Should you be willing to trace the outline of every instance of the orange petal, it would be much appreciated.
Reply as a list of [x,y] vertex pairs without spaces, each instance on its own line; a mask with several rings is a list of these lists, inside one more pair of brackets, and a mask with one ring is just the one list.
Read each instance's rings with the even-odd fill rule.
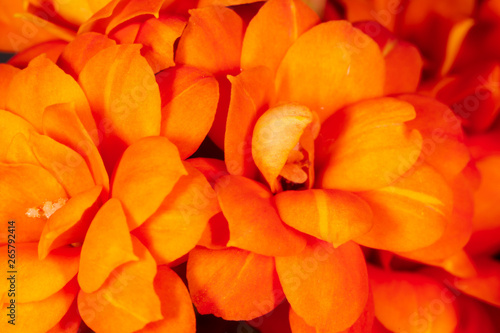
[[220,211],[216,194],[202,173],[186,162],[184,165],[189,174],[181,177],[172,190],[165,198],[159,208],[144,224],[134,231],[134,235],[138,237],[149,250],[159,265],[170,263],[186,254],[195,247],[202,235],[210,218]]
[[130,230],[137,228],[157,210],[165,198],[172,190],[180,177],[188,173],[180,160],[177,148],[164,137],[148,137],[140,140],[128,148],[123,155],[115,171],[112,190],[112,197],[118,198],[122,202]]
[[95,142],[99,142],[97,132],[91,133],[87,133],[75,112],[72,104],[60,104],[50,106],[46,109],[43,115],[43,129],[44,133],[53,139],[77,152],[85,161],[92,174],[95,184],[103,186],[104,190],[102,199],[106,199],[109,192],[109,179],[104,164],[95,144]]
[[[17,243],[38,241],[47,218],[43,215],[39,217],[29,216],[27,214],[30,208],[37,209],[46,202],[57,202],[61,199],[66,199],[67,195],[64,189],[48,171],[41,167],[27,164],[6,164],[0,163],[0,198],[0,218],[4,221],[16,221]],[[7,233],[0,233],[0,243],[3,244],[7,243]]]
[[425,276],[414,273],[386,272],[376,268],[369,270],[375,305],[375,315],[382,324],[391,331],[397,331],[415,333],[424,331],[435,333],[455,332],[457,317],[453,302],[456,297],[445,285]]
[[251,144],[253,130],[258,119],[269,107],[269,103],[273,99],[274,89],[273,76],[269,69],[262,67],[245,70],[237,76],[233,77],[229,77],[231,84],[231,94],[226,126],[225,132],[224,151],[225,162],[230,174],[244,176],[252,179],[256,177],[258,172],[252,157]]
[[188,290],[179,276],[167,266],[159,266],[157,274],[154,281],[154,288],[161,301],[161,311],[164,319],[149,324],[137,333],[171,332],[194,333],[196,330],[196,320],[195,315]]
[[198,245],[214,250],[222,249],[226,248],[226,246],[229,240],[230,236],[228,223],[222,212],[220,212],[211,217],[198,243]]
[[263,0],[199,0],[198,5],[198,7],[219,6],[233,6],[252,3],[261,1]]
[[274,197],[277,208],[280,216],[283,221],[290,226],[300,231],[333,244],[335,248],[369,231],[373,224],[372,219],[373,214],[368,204],[357,196],[351,193],[334,190],[307,190],[303,191],[287,191],[279,193]]
[[[45,333],[57,324],[65,315],[72,304],[78,291],[77,283],[74,280],[56,293],[49,297],[38,302],[22,303],[16,303],[16,312],[29,320],[19,320],[22,318],[16,318],[15,325],[15,330],[12,329],[13,325],[9,324],[6,317],[0,323],[0,330],[3,332],[18,332]],[[6,308],[2,307],[2,313],[7,313]]]
[[242,49],[241,65],[242,69],[249,69],[254,67],[265,66],[275,73],[281,61],[289,48],[295,41],[298,37],[315,25],[320,21],[319,17],[302,1],[296,0],[270,0],[263,5],[255,17],[251,20],[245,33]]
[[208,182],[214,187],[216,182],[219,178],[223,176],[228,175],[224,161],[219,160],[210,158],[193,158],[188,160],[190,164],[196,168],[203,173]]
[[68,43],[65,41],[57,40],[55,41],[51,41],[35,45],[17,54],[9,60],[9,64],[18,68],[22,69],[27,67],[31,60],[43,54],[50,60],[54,63],[56,63],[60,55],[65,47]]
[[415,111],[410,104],[390,98],[382,98],[359,103],[337,112],[322,125],[322,129],[316,142],[316,154],[320,172],[318,176],[319,184],[324,188],[331,188],[352,191],[364,191],[378,188],[388,185],[409,170],[417,160],[421,152],[422,138],[418,131],[407,128],[405,123],[415,117]]
[[49,15],[51,20],[60,20],[69,25],[74,26],[78,26],[89,19],[93,13],[90,4],[92,1],[67,0],[62,3],[57,0],[50,0],[46,1],[42,0],[29,0],[28,2],[30,7],[33,6],[42,11],[47,15]]
[[6,104],[7,109],[19,115],[28,121],[40,132],[42,128],[42,119],[43,113],[46,107],[54,104],[65,103],[74,103],[76,112],[87,131],[91,132],[95,130],[95,122],[93,118],[85,95],[80,87],[72,77],[66,74],[51,61],[43,56],[33,59],[27,68],[20,72],[12,79],[8,93],[9,97]]
[[189,10],[190,16],[187,26],[180,39],[176,53],[175,61],[179,64],[192,66],[213,74],[226,74],[239,72],[241,49],[243,34],[243,23],[241,18],[232,10],[228,8],[215,6]]
[[97,12],[88,20],[80,26],[79,34],[92,31],[107,35],[115,28],[126,22],[141,16],[153,16],[158,17],[163,0],[151,0],[147,1],[133,0],[114,0],[107,2],[109,3]]
[[[6,101],[8,97],[8,90],[10,83],[12,79],[20,70],[10,65],[4,64],[0,64],[0,110],[6,109]],[[4,122],[0,122],[1,125]]]
[[309,326],[313,326],[319,329],[329,329],[332,333],[347,329],[355,323],[362,313],[366,305],[369,293],[366,266],[363,254],[358,245],[352,242],[347,243],[335,249],[332,245],[321,241],[313,241],[299,255],[276,258],[276,268],[287,299],[293,309]]
[[8,111],[0,110],[0,131],[2,134],[0,137],[0,161],[5,161],[10,145],[15,136],[22,133],[25,137],[29,137],[30,133],[35,131],[34,127],[28,122],[21,117]]
[[[78,265],[80,254],[80,248],[66,247],[55,250],[43,260],[38,259],[37,243],[15,243],[17,272],[15,275],[15,282],[17,290],[22,291],[16,293],[15,297],[16,303],[22,303],[37,302],[45,299],[55,294],[67,284],[78,273]],[[1,280],[2,291],[0,299],[2,303],[9,302],[9,298],[8,293],[11,282],[6,278]],[[6,271],[11,269],[7,269],[7,245],[3,245],[0,249],[0,256],[4,263],[3,266]]]
[[161,91],[162,107],[162,118],[161,135],[165,136],[178,147],[182,159],[187,158],[197,150],[205,138],[211,127],[216,113],[219,96],[218,84],[215,78],[204,72],[192,67],[181,66],[168,69],[157,76],[157,81]]
[[187,277],[192,300],[200,314],[212,314],[227,320],[251,320],[272,311],[283,299],[283,294],[277,277],[273,258],[263,256],[239,249],[213,250],[197,248],[190,252],[187,269]]
[[[157,270],[155,262],[149,252],[138,240],[133,237],[132,241],[135,254],[140,260],[127,263],[115,269],[100,289],[92,293],[80,292],[78,296],[78,306],[80,314],[85,323],[93,330],[98,332],[121,333],[130,333],[142,329],[149,323],[163,319],[161,312],[161,303],[154,289],[153,283]],[[101,242],[100,247],[106,246]]]
[[500,281],[498,277],[500,276],[500,264],[498,261],[485,257],[481,258],[476,260],[475,262],[478,273],[477,276],[456,280],[454,284],[459,290],[480,300],[500,308]]
[[78,333],[82,320],[78,311],[78,307],[75,299],[67,312],[57,324],[45,333]]
[[48,220],[43,229],[38,246],[39,258],[43,259],[54,249],[67,245],[75,243],[83,243],[87,230],[94,216],[98,210],[98,206],[102,203],[98,199],[102,191],[102,186],[97,186],[85,192],[83,192],[68,200],[65,205],[56,211]]
[[57,64],[68,74],[72,76],[77,80],[81,71],[89,60],[103,49],[116,45],[116,42],[103,35],[90,32],[92,33],[86,33],[79,35],[71,42],[65,48],[58,60]]
[[307,127],[313,122],[314,117],[311,111],[306,107],[295,104],[287,104],[270,109],[265,112],[258,120],[253,131],[252,142],[252,155],[256,165],[270,186],[272,192],[276,192],[279,187],[278,177],[287,162],[290,152],[299,144],[299,140],[305,132]]
[[215,187],[221,208],[228,221],[230,233],[230,239],[227,245],[233,246],[264,255],[273,256],[284,256],[299,253],[304,248],[306,241],[303,235],[283,224],[273,204],[271,193],[262,185],[252,180],[239,176],[224,176],[219,179]]
[[98,124],[98,128],[103,139],[100,149],[103,155],[105,164],[110,174],[116,161],[127,146],[143,137],[159,135],[160,131],[161,111],[161,103],[159,90],[153,73],[147,62],[140,54],[138,45],[119,45],[106,48],[89,60],[79,75],[79,81],[88,98]]
[[109,199],[102,207],[96,215],[88,229],[82,248],[78,280],[80,286],[85,293],[92,293],[101,287],[114,269],[128,262],[138,260],[134,253],[125,215],[118,199]]
[[455,177],[463,170],[469,161],[469,153],[464,143],[464,136],[458,119],[449,108],[433,99],[426,97],[415,95],[404,95],[397,98],[411,104],[415,108],[416,114],[416,118],[406,123],[410,128],[418,130],[422,135],[423,139],[421,156],[418,163],[425,162],[437,169],[442,175],[448,179]]
[[439,174],[430,167],[425,165],[414,170],[391,185],[380,189],[357,194],[370,205],[374,214],[373,227],[369,232],[357,238],[356,242],[369,247],[398,252],[404,252],[411,251],[426,247],[437,241],[443,234],[450,217],[453,206],[453,194],[449,186]]
[[182,18],[174,16],[160,19],[152,18],[146,21],[142,24],[135,40],[135,43],[142,44],[141,54],[145,57],[155,73],[157,73],[167,68],[175,65],[174,60],[174,43],[181,35],[187,22]]
[[276,83],[279,101],[288,102],[292,101],[305,105],[318,114],[322,122],[340,108],[363,99],[382,96],[385,76],[384,60],[377,44],[367,36],[347,22],[343,21],[330,21],[316,26],[302,35],[290,48],[284,58],[277,72]]

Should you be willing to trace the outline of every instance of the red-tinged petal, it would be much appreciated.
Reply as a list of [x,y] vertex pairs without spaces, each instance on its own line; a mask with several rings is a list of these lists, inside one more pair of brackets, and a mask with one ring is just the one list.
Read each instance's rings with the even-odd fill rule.
[[368,280],[364,256],[359,246],[352,242],[347,243],[335,249],[332,245],[321,241],[312,241],[300,254],[293,256],[276,258],[276,268],[286,296],[292,308],[308,325],[321,329],[327,329],[333,332],[344,330],[353,325],[363,312],[369,296]]
[[212,125],[216,113],[219,96],[218,82],[215,78],[208,74],[193,67],[182,66],[168,69],[164,71],[157,76],[157,81],[160,88],[162,104],[162,116],[161,135],[165,136],[178,147],[182,159],[187,158],[197,150],[207,135]]
[[277,332],[284,333],[292,333],[290,328],[289,317],[290,306],[286,300],[285,300],[272,311],[262,316],[247,322],[251,326],[259,330],[260,333],[273,333]]
[[78,280],[80,286],[85,293],[92,293],[101,287],[114,269],[128,262],[139,260],[134,253],[131,239],[127,224],[126,218],[119,200],[115,199],[109,199],[102,207],[96,215],[88,229],[82,248]]
[[228,8],[217,6],[213,6],[190,10],[190,17],[187,25],[180,39],[176,53],[175,61],[179,64],[192,66],[213,74],[226,74],[239,72],[242,40],[243,36],[243,23],[241,18],[232,10]]
[[157,274],[154,281],[154,288],[161,301],[161,311],[164,319],[149,324],[137,333],[175,332],[182,333],[195,333],[196,329],[196,320],[195,315],[188,290],[181,279],[176,273],[166,266],[159,266]]
[[337,247],[369,231],[373,224],[372,219],[373,215],[368,204],[360,198],[352,193],[333,190],[307,190],[303,191],[287,191],[277,194],[274,198],[280,216],[283,221],[290,226],[300,231],[330,243]]
[[[280,187],[278,177],[286,164],[292,150],[299,145],[300,139],[307,130],[308,126],[313,123],[314,117],[311,111],[306,107],[295,104],[287,104],[267,110],[256,122],[252,138],[252,155],[256,165],[263,175],[270,187],[272,192],[276,192]],[[314,155],[311,155],[309,161],[314,161]]]
[[471,298],[461,297],[457,304],[459,321],[455,333],[474,333],[478,332],[487,333],[494,333],[498,330],[488,312],[488,308],[482,303]]
[[102,192],[102,186],[97,186],[85,192],[83,192],[68,200],[65,205],[56,211],[48,220],[43,229],[38,246],[39,259],[44,259],[53,250],[63,246],[76,243],[83,243],[87,230],[94,216],[97,212],[101,203],[98,199]]
[[[16,313],[29,320],[20,320],[21,318],[16,318],[14,331],[12,325],[8,323],[8,320],[4,320],[0,321],[0,330],[3,332],[16,332],[45,333],[57,324],[65,315],[70,308],[75,298],[78,291],[77,283],[73,280],[55,294],[45,299],[36,302],[24,303],[16,303]],[[2,313],[7,313],[6,304],[1,309]]]
[[142,44],[141,54],[145,57],[155,73],[157,73],[167,68],[175,65],[174,58],[174,43],[181,35],[186,24],[186,19],[179,17],[173,16],[160,19],[152,18],[146,21],[142,24],[135,40],[135,43]]
[[154,74],[147,62],[140,54],[138,45],[119,45],[104,49],[88,61],[79,76],[79,82],[86,94],[98,123],[99,130],[104,137],[100,149],[103,154],[106,166],[110,174],[116,161],[127,146],[144,137],[159,135],[160,131],[161,111],[161,102],[159,90],[155,80]]
[[249,69],[254,67],[265,66],[275,73],[281,61],[289,48],[295,41],[298,37],[315,25],[320,21],[319,17],[302,1],[294,0],[270,0],[263,5],[255,17],[251,20],[244,37],[242,49],[241,65],[242,69]]
[[163,137],[148,137],[140,140],[128,148],[123,155],[115,171],[112,190],[112,197],[117,198],[122,202],[130,230],[137,228],[157,210],[166,197],[172,190],[180,177],[188,174],[180,159],[177,148],[167,139]]
[[168,264],[183,256],[196,246],[204,231],[210,218],[220,211],[216,194],[202,173],[186,162],[184,165],[189,174],[180,178],[172,190],[165,198],[158,209],[144,224],[134,231],[134,235],[138,237],[149,250],[159,265]]
[[[78,296],[78,306],[80,314],[85,323],[93,330],[97,332],[122,333],[130,333],[144,328],[148,324],[163,319],[161,312],[161,303],[154,289],[153,281],[156,275],[157,269],[155,261],[148,251],[136,238],[132,237],[134,253],[140,260],[127,263],[114,270],[101,288],[93,293],[80,292]],[[99,246],[106,247],[105,243]]]
[[[37,302],[45,299],[55,294],[67,284],[77,273],[80,254],[80,248],[65,247],[54,251],[43,260],[38,259],[37,243],[15,243],[16,255],[16,265],[15,284],[18,291],[23,290],[23,292],[17,292],[15,296],[16,303],[22,303]],[[9,287],[12,281],[5,278],[1,280],[2,290],[0,299],[4,302],[9,302]],[[9,271],[7,264],[7,245],[3,245],[0,250],[0,256],[4,264],[5,271]]]
[[58,20],[58,19],[71,26],[78,26],[88,20],[92,16],[93,12],[90,6],[91,1],[67,0],[61,3],[59,0],[28,0],[29,7],[35,7],[36,9],[43,10],[47,14],[51,16],[50,19],[54,20]]
[[28,122],[22,118],[15,114],[4,110],[0,110],[0,131],[2,134],[0,137],[0,161],[5,161],[11,143],[16,135],[21,134],[25,137],[29,137],[31,133],[35,131],[35,128]]
[[82,320],[78,312],[78,307],[75,299],[67,312],[57,324],[45,333],[78,333]]
[[85,33],[78,36],[66,46],[58,60],[57,64],[68,74],[72,76],[77,80],[81,71],[89,60],[103,49],[116,45],[116,42],[110,39],[104,35],[91,32],[92,33]]
[[226,126],[225,133],[224,150],[225,162],[230,174],[243,176],[254,179],[258,175],[258,170],[253,161],[251,148],[252,136],[253,131],[258,118],[269,108],[270,101],[273,100],[274,88],[273,76],[269,69],[262,67],[245,70],[237,76],[228,78],[231,82],[231,94]]
[[[8,89],[13,78],[20,70],[10,65],[4,64],[0,64],[0,110],[6,109],[6,103],[8,96]],[[4,122],[0,122],[1,125]]]
[[32,133],[29,140],[33,153],[40,164],[52,174],[65,189],[69,196],[71,197],[88,190],[95,186],[94,180],[84,159],[78,153],[64,145],[54,140],[47,136]]
[[439,174],[431,168],[425,165],[404,176],[391,185],[380,189],[357,194],[370,205],[374,215],[373,227],[368,233],[356,238],[356,242],[369,247],[397,252],[408,252],[426,247],[436,242],[443,234],[450,218],[453,205],[453,194],[449,186]]
[[474,194],[474,205],[473,232],[470,241],[467,245],[467,251],[472,254],[494,254],[500,250],[500,207],[495,199],[500,195],[498,185],[500,181],[500,175],[498,171],[500,167],[500,155],[492,155],[476,161],[476,165],[479,170],[481,177],[480,187]]
[[459,290],[480,300],[500,308],[500,263],[496,260],[485,257],[476,260],[475,263],[477,270],[477,276],[456,280],[454,284]]
[[214,250],[195,248],[189,255],[187,271],[187,277],[192,300],[200,314],[211,314],[229,320],[251,320],[272,311],[283,299],[283,295],[276,272],[273,258],[264,256],[238,249]]
[[316,26],[305,33],[291,46],[278,69],[276,83],[279,101],[288,102],[292,101],[305,105],[318,114],[322,122],[339,109],[349,104],[365,99],[381,96],[383,92],[385,73],[384,60],[377,44],[370,38],[347,22],[343,21],[330,21]]
[[409,128],[418,130],[423,137],[422,150],[419,162],[425,162],[437,169],[442,175],[448,179],[452,179],[460,173],[469,162],[469,153],[464,143],[464,136],[458,119],[448,107],[431,98],[415,95],[404,95],[397,98],[403,101],[409,103],[415,108],[416,118],[406,123]]
[[131,21],[133,22],[126,23],[122,26],[120,26],[113,30],[108,36],[119,44],[133,44],[136,39],[138,34],[141,27],[141,21]]
[[305,237],[296,231],[283,224],[274,206],[271,193],[262,185],[252,180],[239,176],[226,176],[220,178],[217,183],[215,189],[217,193],[221,209],[229,224],[230,239],[227,245],[236,247],[264,255],[273,256],[284,256],[296,254],[303,250],[306,243]]
[[113,0],[97,12],[88,20],[80,26],[79,34],[92,31],[107,35],[115,28],[126,22],[141,16],[151,16],[158,17],[163,0],[149,0],[145,1],[137,0]]
[[40,132],[42,128],[42,119],[43,113],[46,107],[54,104],[65,103],[74,103],[76,112],[87,131],[92,132],[96,127],[85,95],[80,87],[72,77],[66,74],[51,61],[43,56],[33,59],[27,68],[20,72],[13,78],[9,87],[8,97],[6,108],[22,117],[28,121]]
[[[360,316],[352,326],[344,330],[336,332],[334,333],[361,333],[372,332],[372,330],[374,319],[374,308],[373,297],[371,292],[364,310]],[[289,319],[292,330],[292,333],[328,333],[333,331],[326,329],[316,328],[308,325],[302,318],[295,313],[290,306]]]
[[206,227],[198,243],[198,245],[205,247],[209,249],[216,250],[227,248],[227,244],[230,238],[230,233],[228,223],[222,212],[219,212],[210,218]]
[[208,182],[214,187],[216,182],[219,178],[223,176],[228,175],[224,161],[219,160],[210,158],[194,158],[188,160],[190,164],[196,168],[203,173]]
[[[16,239],[17,243],[38,241],[47,219],[42,213],[38,218],[32,214],[27,215],[31,208],[35,210],[43,206],[45,202],[57,202],[61,199],[66,199],[67,195],[64,189],[50,173],[41,167],[27,164],[6,164],[0,163],[0,208],[0,218],[4,221],[15,221],[17,234]],[[0,243],[3,244],[7,243],[7,232],[0,232]]]
[[68,43],[65,41],[51,41],[47,42],[33,46],[17,54],[8,61],[9,64],[18,68],[23,69],[27,67],[31,60],[43,54],[50,60],[54,63],[56,63],[61,53]]
[[415,118],[415,110],[410,104],[391,98],[382,98],[359,103],[337,112],[324,123],[316,143],[316,154],[320,172],[317,178],[322,188],[330,188],[351,191],[364,191],[379,188],[388,185],[409,170],[417,160],[420,154],[422,145],[422,138],[419,132],[408,128],[405,123]]
[[78,118],[71,104],[59,104],[48,107],[43,114],[43,128],[44,134],[77,152],[85,161],[93,177],[95,184],[102,185],[104,189],[103,194],[103,199],[107,198],[109,191],[109,178],[104,165],[103,161],[95,144],[99,140],[97,132],[91,133],[87,133],[81,122]]
[[244,4],[248,4],[261,1],[263,0],[199,0],[198,5],[198,7],[220,6],[235,6]]
[[[382,324],[391,331],[397,331],[415,333],[424,331],[431,333],[453,333],[457,324],[457,314],[453,302],[457,298],[444,284],[425,276],[413,273],[388,272],[372,267],[369,271],[375,306],[375,315]],[[435,311],[439,308],[439,316]]]

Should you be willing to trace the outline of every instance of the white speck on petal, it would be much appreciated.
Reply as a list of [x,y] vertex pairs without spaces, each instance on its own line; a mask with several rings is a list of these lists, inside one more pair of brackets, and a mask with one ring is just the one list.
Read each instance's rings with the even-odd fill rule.
[[68,200],[64,198],[60,198],[57,202],[53,203],[52,201],[48,201],[44,202],[42,208],[29,208],[25,214],[29,217],[32,218],[39,218],[43,216],[47,219],[51,216],[59,209],[64,206],[67,201]]
[[39,218],[40,216],[40,210],[37,208],[29,208],[25,214],[29,217],[32,218]]

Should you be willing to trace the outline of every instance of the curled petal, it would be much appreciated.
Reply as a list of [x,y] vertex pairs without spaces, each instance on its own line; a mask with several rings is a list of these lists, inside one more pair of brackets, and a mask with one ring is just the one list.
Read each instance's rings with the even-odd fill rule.
[[0,161],[5,161],[10,146],[13,140],[16,135],[21,134],[25,137],[29,137],[31,133],[35,131],[35,128],[28,122],[21,117],[13,113],[4,110],[0,110],[0,130],[2,134],[0,137]]
[[347,243],[335,249],[332,245],[321,241],[312,241],[300,255],[276,258],[276,268],[286,296],[293,310],[304,319],[307,325],[336,332],[344,330],[353,325],[363,312],[369,296],[368,279],[364,257],[359,246],[352,242]]
[[288,102],[293,101],[309,107],[312,111],[317,112],[322,122],[340,108],[363,99],[382,96],[385,77],[384,59],[378,46],[372,39],[345,21],[330,21],[316,26],[305,33],[290,47],[277,71],[276,83],[278,101]]
[[187,277],[192,300],[198,311],[202,314],[211,314],[229,320],[251,320],[272,311],[283,299],[283,295],[276,272],[273,258],[259,255],[254,253],[232,248],[224,250],[213,250],[198,248],[190,252],[188,262]]
[[17,54],[9,60],[9,64],[18,68],[23,69],[27,67],[31,60],[43,54],[50,60],[54,63],[56,63],[59,57],[68,43],[65,41],[57,40],[55,41],[51,41],[35,45]]

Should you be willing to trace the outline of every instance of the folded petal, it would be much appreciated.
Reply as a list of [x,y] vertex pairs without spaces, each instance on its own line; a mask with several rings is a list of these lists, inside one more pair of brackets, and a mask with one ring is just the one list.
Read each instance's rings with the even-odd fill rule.
[[90,132],[95,131],[96,126],[93,118],[85,95],[80,87],[72,77],[66,74],[51,61],[42,55],[31,61],[28,67],[17,74],[10,83],[6,108],[22,117],[31,123],[38,131],[42,131],[42,119],[43,113],[46,107],[54,104],[65,103],[74,103],[76,112],[86,130]]
[[206,227],[198,243],[198,245],[214,250],[225,249],[230,237],[228,222],[221,211],[210,218]]
[[50,41],[35,45],[17,54],[11,58],[8,62],[9,64],[18,68],[23,69],[27,67],[31,60],[45,53],[46,58],[50,60],[54,63],[56,63],[60,55],[68,43],[66,41],[58,40],[55,41]]
[[224,161],[212,158],[192,158],[188,160],[189,163],[203,173],[208,182],[214,187],[216,182],[219,178],[223,176],[228,175]]
[[410,104],[391,98],[383,98],[358,103],[339,111],[325,122],[316,141],[316,154],[320,172],[318,176],[318,180],[321,187],[353,191],[364,191],[378,188],[388,185],[401,176],[412,167],[419,157],[422,145],[422,138],[419,132],[408,128],[405,123],[415,118],[415,110]]
[[123,155],[115,171],[112,190],[112,197],[117,198],[122,202],[130,230],[137,228],[157,210],[165,198],[172,190],[180,177],[188,174],[180,159],[177,148],[167,139],[163,137],[148,137],[140,140],[128,148]]
[[240,74],[234,77],[229,77],[231,84],[231,93],[230,102],[228,110],[224,144],[224,155],[226,165],[230,174],[248,177],[254,179],[257,175],[258,171],[253,160],[251,145],[253,131],[258,118],[269,108],[269,103],[273,99],[274,91],[274,79],[270,70],[264,67],[258,67],[245,70]]
[[93,330],[98,332],[123,333],[131,333],[143,328],[148,324],[163,319],[161,312],[161,303],[155,291],[153,283],[157,270],[155,261],[148,251],[138,240],[132,237],[134,253],[139,259],[116,268],[100,289],[92,293],[80,292],[78,296],[78,306],[80,314],[85,323]]
[[135,43],[144,45],[141,52],[155,72],[155,74],[167,68],[175,65],[174,58],[174,45],[176,41],[181,35],[186,24],[185,19],[174,16],[160,19],[152,18],[144,22],[141,26],[135,39]]
[[78,279],[79,284],[83,291],[87,293],[92,293],[101,287],[114,269],[128,262],[139,260],[134,253],[130,234],[128,228],[126,218],[119,200],[113,198],[107,201],[101,208],[93,220],[88,230],[83,244],[82,249]]
[[116,161],[127,146],[144,137],[158,135],[160,131],[161,111],[161,103],[159,90],[155,80],[154,74],[146,60],[141,56],[138,45],[120,45],[106,48],[90,59],[80,73],[79,81],[89,101],[101,135],[103,139],[100,149],[103,154],[106,166],[110,174]]
[[421,332],[440,333],[454,333],[458,318],[453,302],[457,297],[445,285],[428,277],[415,273],[390,272],[375,268],[369,269],[371,286],[373,291],[376,317],[383,325],[391,331],[403,331],[411,333]]
[[170,263],[186,254],[195,247],[202,235],[210,218],[220,211],[216,194],[202,173],[188,163],[183,163],[189,175],[182,176],[171,191],[165,198],[156,212],[142,225],[134,231],[134,235],[138,237],[149,250],[159,265]]
[[[56,293],[49,297],[36,302],[22,303],[16,303],[16,313],[21,314],[22,312],[24,318],[29,318],[29,320],[20,320],[16,318],[15,332],[22,332],[45,333],[57,324],[65,315],[70,308],[75,298],[78,291],[78,286],[75,280],[73,280]],[[0,329],[4,332],[12,332],[12,325],[6,320],[2,320],[0,323]],[[2,312],[6,314],[6,309],[2,307]]]
[[368,204],[359,197],[352,193],[334,190],[326,190],[312,189],[314,190],[294,191],[287,191],[279,193],[274,197],[279,214],[282,220],[288,225],[300,231],[330,243],[337,247],[369,231],[373,224],[372,219],[373,215]]
[[196,320],[194,310],[188,290],[179,276],[167,266],[159,266],[157,274],[154,281],[154,288],[161,301],[161,311],[164,319],[147,325],[137,333],[171,332],[188,333],[195,333],[196,329]]
[[[16,293],[15,297],[16,303],[28,303],[41,301],[55,294],[65,286],[78,273],[78,265],[80,252],[81,248],[66,247],[55,250],[43,260],[38,259],[37,243],[15,243],[17,272],[15,284],[18,291],[22,291]],[[10,297],[8,297],[9,287],[11,283],[7,278],[1,279],[2,290],[0,300],[4,303],[8,303]],[[3,245],[0,250],[0,254],[5,272],[9,271],[7,264],[7,245]]]
[[401,178],[392,185],[376,190],[361,193],[357,194],[370,205],[374,214],[373,227],[369,232],[355,239],[360,244],[374,248],[398,252],[404,252],[416,250],[430,245],[437,241],[443,234],[450,218],[453,206],[453,194],[449,186],[440,175],[429,166],[423,165]]
[[500,264],[498,261],[485,257],[481,258],[476,260],[475,265],[478,272],[477,276],[455,280],[454,286],[459,289],[459,290],[480,300],[500,308],[500,279],[498,278],[500,273]]
[[275,73],[281,61],[289,48],[295,41],[298,37],[318,23],[321,19],[303,1],[293,0],[270,0],[263,5],[257,14],[250,22],[244,37],[242,48],[241,66],[243,70],[261,66],[265,66]]
[[189,255],[187,271],[187,277],[192,300],[200,314],[212,314],[227,320],[251,320],[272,311],[283,299],[283,295],[276,272],[273,258],[259,255],[254,253],[232,248],[224,250],[212,250],[200,248],[195,248]]
[[98,210],[101,203],[99,197],[102,192],[102,186],[97,186],[87,191],[81,193],[69,199],[64,206],[59,209],[49,218],[42,231],[38,245],[39,258],[44,259],[53,250],[66,245],[73,244],[83,243],[87,230],[91,222]]
[[78,333],[82,320],[78,312],[78,307],[75,299],[72,304],[66,313],[57,324],[45,333]]
[[[50,173],[42,167],[26,164],[6,164],[0,163],[0,218],[4,221],[15,221],[17,234],[16,239],[17,243],[38,241],[48,217],[44,214],[39,214],[40,208],[47,202],[56,203],[68,197],[64,189]],[[0,233],[0,243],[3,244],[7,243],[7,233]]]
[[264,255],[273,256],[285,256],[299,253],[304,247],[306,243],[305,237],[282,222],[274,206],[271,193],[262,185],[252,180],[239,176],[224,176],[218,180],[215,188],[222,211],[229,224],[230,239],[227,245],[236,247]]
[[[6,101],[8,97],[8,88],[10,84],[13,77],[20,71],[19,69],[7,64],[0,64],[0,110],[2,110],[6,108]],[[2,123],[1,121],[0,124]]]
[[165,136],[178,147],[182,160],[193,154],[199,147],[207,135],[212,125],[216,113],[219,96],[219,92],[217,80],[209,74],[192,67],[182,66],[170,68],[164,71],[157,76],[157,81],[160,88],[161,96],[162,112],[161,135]]
[[195,9],[190,11],[190,17],[187,25],[179,41],[175,59],[176,63],[195,67],[213,74],[234,74],[239,72],[240,68],[240,64],[241,48],[243,36],[243,23],[241,18],[232,10],[228,8],[216,6]]
[[68,74],[78,80],[79,75],[87,62],[94,56],[102,50],[116,45],[116,42],[101,34],[91,32],[78,35],[75,39],[66,46],[59,58],[57,64]]
[[2,134],[0,137],[0,161],[5,161],[9,147],[11,143],[15,136],[22,133],[25,137],[29,137],[31,132],[35,132],[35,128],[28,122],[21,117],[13,113],[4,110],[0,110],[0,131]]
[[317,112],[322,122],[340,108],[363,99],[382,96],[385,77],[384,59],[378,46],[373,40],[346,21],[330,21],[316,26],[305,33],[290,47],[278,69],[276,83],[279,101],[300,103]]
[[353,325],[362,313],[367,303],[369,292],[367,271],[363,254],[359,246],[352,242],[347,243],[335,249],[332,245],[321,241],[312,241],[300,254],[293,256],[276,258],[276,267],[283,289],[292,309],[310,326],[335,332],[344,330]]

